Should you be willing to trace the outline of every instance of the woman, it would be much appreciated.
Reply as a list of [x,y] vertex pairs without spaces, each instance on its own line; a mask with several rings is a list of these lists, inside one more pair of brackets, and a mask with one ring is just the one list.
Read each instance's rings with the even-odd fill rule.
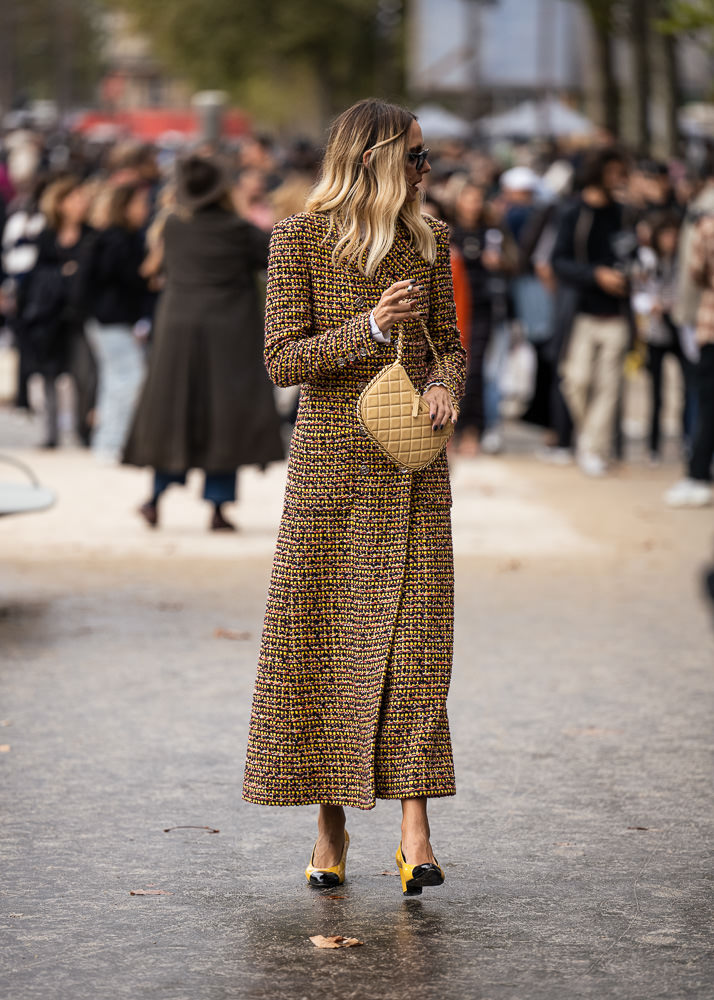
[[517,256],[511,240],[495,225],[485,200],[485,190],[480,186],[468,180],[459,191],[454,208],[455,224],[452,230],[452,243],[462,256],[468,274],[471,297],[471,326],[468,334],[469,352],[468,376],[460,413],[458,451],[463,457],[472,457],[478,454],[480,441],[486,428],[484,389],[484,372],[486,353],[492,335],[494,320],[505,316],[506,285],[500,272],[513,269]]
[[84,445],[89,444],[92,414],[95,405],[97,374],[95,361],[84,333],[82,316],[76,306],[79,265],[91,238],[91,231],[85,222],[88,206],[88,192],[79,177],[67,176],[54,181],[44,192],[40,206],[46,220],[46,225],[39,237],[37,262],[23,289],[21,313],[24,333],[33,344],[38,368],[44,378],[46,429],[45,447],[54,448],[59,442],[56,379],[62,373],[71,372],[75,386],[75,425],[78,436]]
[[244,464],[264,465],[284,458],[280,430],[271,387],[262,360],[263,325],[255,278],[267,265],[267,236],[250,224],[238,218],[231,204],[227,179],[218,163],[193,155],[178,165],[178,210],[166,217],[161,240],[166,283],[158,308],[149,370],[123,459],[127,463],[155,468],[153,492],[139,511],[151,527],[158,526],[160,497],[171,483],[185,483],[187,470],[195,467],[205,471],[204,498],[213,505],[211,530],[236,530],[223,514],[223,505],[236,500],[236,469]]
[[[405,369],[429,402],[435,429],[456,418],[455,402],[462,393],[465,361],[454,312],[447,226],[421,214],[419,185],[429,166],[419,124],[409,111],[370,99],[345,111],[332,126],[320,180],[308,201],[306,212],[277,224],[271,242],[267,298],[265,358],[270,375],[279,386],[302,384],[302,396],[291,447],[285,502],[268,601],[247,753],[244,798],[253,803],[279,805],[320,804],[317,841],[305,875],[313,886],[342,882],[348,843],[343,806],[372,809],[376,798],[402,799],[402,838],[397,857],[406,894],[444,881],[430,844],[426,799],[455,793],[446,703],[452,658],[453,584],[448,467],[443,452],[430,467],[412,474],[393,465],[359,429],[356,413],[357,398],[370,379],[396,358],[395,336],[402,331]],[[422,336],[421,315],[442,358],[442,378]]]
[[142,348],[134,332],[135,325],[148,312],[147,285],[140,272],[144,255],[144,229],[149,213],[148,190],[144,184],[128,183],[119,186],[112,191],[106,206],[108,226],[97,235],[83,268],[82,283],[86,291],[88,317],[87,332],[98,366],[97,426],[92,445],[99,458],[114,462],[121,454],[144,374],[144,357]]
[[[680,365],[684,382],[684,397],[682,409],[682,439],[688,446],[691,442],[692,422],[692,367],[682,349],[679,330],[671,316],[675,301],[678,266],[677,252],[680,224],[679,215],[668,213],[650,220],[652,231],[652,249],[656,255],[656,262],[652,273],[647,273],[644,285],[644,300],[640,300],[647,310],[639,316],[647,351],[647,363],[651,376],[651,400],[649,445],[651,465],[659,465],[661,458],[661,415],[663,399],[664,363],[667,354],[672,354]],[[633,296],[633,305],[637,311],[638,297]]]

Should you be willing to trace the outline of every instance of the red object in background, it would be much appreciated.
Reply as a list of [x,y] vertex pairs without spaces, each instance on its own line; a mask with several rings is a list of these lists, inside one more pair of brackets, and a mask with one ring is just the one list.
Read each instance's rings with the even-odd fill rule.
[[456,308],[457,319],[462,345],[469,355],[470,353],[471,299],[468,275],[463,258],[457,249],[452,246],[450,251],[454,296]]
[[[113,128],[120,132],[148,142],[154,142],[165,133],[179,133],[189,137],[196,136],[198,132],[198,119],[192,110],[161,109],[157,108],[110,112],[87,112],[79,116],[74,125],[74,130],[83,134],[88,134],[95,130],[108,130]],[[229,110],[224,113],[222,120],[222,134],[228,138],[237,138],[247,134],[251,131],[250,121],[246,114],[236,110]]]

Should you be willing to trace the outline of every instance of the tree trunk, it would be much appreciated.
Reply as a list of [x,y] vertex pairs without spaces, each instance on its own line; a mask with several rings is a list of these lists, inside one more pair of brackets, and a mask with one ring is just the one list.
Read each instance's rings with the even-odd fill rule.
[[649,108],[651,80],[649,53],[649,0],[631,0],[630,9],[630,40],[633,56],[634,80],[635,120],[634,140],[637,151],[644,156],[649,155],[651,143]]
[[602,125],[611,133],[614,138],[618,138],[620,133],[620,124],[619,120],[620,102],[619,91],[614,72],[614,65],[612,47],[612,36],[609,24],[600,19],[593,19],[595,36],[596,56],[600,78],[601,96],[603,112]]
[[[682,96],[681,81],[678,60],[677,38],[673,34],[667,33],[662,36],[664,75],[666,91],[666,143],[668,156],[677,156],[680,151],[678,112],[682,104]],[[660,11],[664,12],[665,4],[660,0]]]
[[7,113],[12,109],[17,89],[17,0],[5,0],[0,5],[0,112]]

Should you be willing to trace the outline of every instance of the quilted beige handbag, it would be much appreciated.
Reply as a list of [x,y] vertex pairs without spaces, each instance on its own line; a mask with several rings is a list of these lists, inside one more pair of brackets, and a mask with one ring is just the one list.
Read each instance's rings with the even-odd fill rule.
[[[360,423],[369,437],[396,465],[405,470],[415,471],[427,467],[441,453],[455,429],[451,420],[441,430],[433,431],[429,404],[414,386],[402,364],[404,335],[400,325],[397,335],[397,359],[378,373],[368,384],[358,398],[357,413]],[[425,324],[422,319],[422,329],[437,363],[440,379],[443,375],[441,358],[434,346]]]

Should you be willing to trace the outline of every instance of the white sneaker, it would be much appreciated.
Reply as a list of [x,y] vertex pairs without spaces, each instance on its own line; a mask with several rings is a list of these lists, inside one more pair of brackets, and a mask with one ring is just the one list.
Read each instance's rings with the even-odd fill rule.
[[570,449],[562,447],[545,447],[536,452],[536,457],[541,461],[550,464],[560,466],[567,466],[573,463],[573,455]]
[[607,464],[599,455],[589,452],[580,452],[577,457],[578,464],[582,472],[588,476],[597,478],[605,476],[607,472]]
[[485,432],[481,440],[481,449],[483,453],[490,455],[496,455],[502,452],[504,445],[503,438],[500,431],[494,429]]
[[675,508],[691,508],[704,507],[710,505],[713,499],[713,493],[712,486],[706,482],[686,478],[676,483],[664,496],[665,503],[669,506]]

